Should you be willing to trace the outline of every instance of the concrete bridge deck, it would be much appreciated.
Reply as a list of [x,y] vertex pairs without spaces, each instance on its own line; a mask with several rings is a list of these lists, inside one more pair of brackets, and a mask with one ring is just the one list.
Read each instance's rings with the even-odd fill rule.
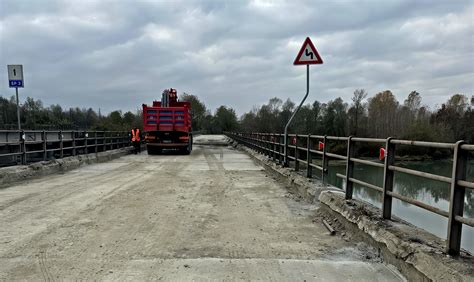
[[[302,203],[289,196],[284,186],[272,178],[246,154],[229,147],[208,145],[216,138],[201,136],[195,139],[197,144],[204,140],[205,145],[196,145],[191,155],[171,155],[149,156],[145,153],[125,156],[107,163],[89,165],[65,173],[20,183],[0,190],[0,280],[57,280],[61,279],[148,280],[153,279],[176,280],[205,280],[209,279],[230,280],[242,279],[246,280],[339,281],[347,280],[362,281],[399,281],[405,279],[391,269],[373,258],[368,247],[345,241],[335,236],[330,236],[320,221],[313,222],[316,206]],[[224,136],[216,139],[220,145]]]

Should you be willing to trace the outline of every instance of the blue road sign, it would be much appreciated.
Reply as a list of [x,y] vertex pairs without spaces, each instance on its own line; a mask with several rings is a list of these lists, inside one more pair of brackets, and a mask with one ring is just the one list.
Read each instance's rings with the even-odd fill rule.
[[9,87],[12,88],[16,88],[21,87],[21,88],[25,87],[23,85],[23,81],[21,80],[9,80]]

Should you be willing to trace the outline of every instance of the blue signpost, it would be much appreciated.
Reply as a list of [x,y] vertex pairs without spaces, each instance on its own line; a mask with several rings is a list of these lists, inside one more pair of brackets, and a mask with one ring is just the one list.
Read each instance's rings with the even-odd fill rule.
[[20,87],[23,88],[23,81],[21,80],[9,80],[9,87],[12,88],[16,88]]
[[21,130],[20,115],[19,99],[18,92],[18,88],[23,88],[24,86],[23,73],[23,66],[21,65],[8,65],[7,67],[8,71],[9,87],[11,88],[15,88],[16,92],[17,110],[17,114],[18,130]]

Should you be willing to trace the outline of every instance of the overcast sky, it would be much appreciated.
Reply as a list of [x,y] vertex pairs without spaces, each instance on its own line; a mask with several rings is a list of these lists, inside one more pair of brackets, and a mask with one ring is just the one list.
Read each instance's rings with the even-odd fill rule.
[[389,88],[402,102],[413,89],[422,94],[423,102],[434,109],[455,93],[474,94],[474,1],[354,1],[124,1],[85,0],[79,1],[17,0],[0,0],[0,96],[14,96],[14,89],[8,89],[6,64],[24,64],[25,88],[20,90],[20,98],[28,96],[42,100],[46,106],[57,103],[65,107],[76,106],[98,109],[107,112],[117,109],[134,111],[143,104],[159,98],[163,89],[173,87],[180,93],[185,92],[196,95],[212,110],[221,105],[233,107],[239,115],[275,97],[299,101],[305,92],[305,66],[293,66],[294,59],[305,38],[311,37],[325,64],[310,67],[310,101],[318,100],[324,102],[340,97],[349,102],[354,89],[365,88],[370,96]]

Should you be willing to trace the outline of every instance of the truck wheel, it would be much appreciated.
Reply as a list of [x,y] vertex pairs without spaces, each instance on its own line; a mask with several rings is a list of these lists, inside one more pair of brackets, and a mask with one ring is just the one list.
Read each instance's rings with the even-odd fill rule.
[[191,153],[192,149],[192,141],[190,140],[187,147],[183,150],[185,155],[189,155]]
[[189,155],[191,153],[192,149],[191,145],[188,143],[188,146],[180,148],[179,151],[179,153],[185,155]]

